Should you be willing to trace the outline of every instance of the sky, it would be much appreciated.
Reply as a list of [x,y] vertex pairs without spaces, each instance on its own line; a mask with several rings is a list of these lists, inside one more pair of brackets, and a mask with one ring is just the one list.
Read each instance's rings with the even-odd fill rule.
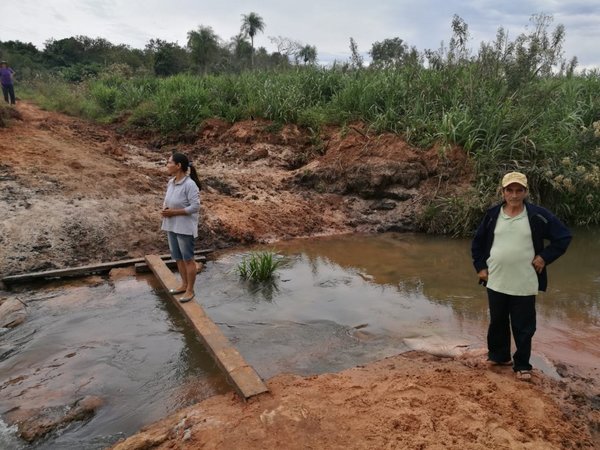
[[263,0],[257,1],[223,0],[11,0],[2,5],[2,24],[0,28],[0,41],[16,40],[32,43],[41,50],[45,41],[80,35],[105,38],[114,44],[125,44],[142,49],[149,39],[156,38],[185,45],[188,31],[197,29],[200,25],[211,27],[224,42],[239,33],[242,15],[254,12],[262,17],[266,25],[264,32],[255,36],[255,47],[265,47],[270,53],[277,49],[268,37],[284,37],[317,47],[318,61],[323,64],[346,61],[350,58],[349,39],[353,38],[367,61],[372,44],[388,38],[399,37],[410,46],[416,46],[419,51],[439,48],[442,41],[447,43],[451,36],[451,20],[456,13],[469,25],[470,46],[476,51],[482,41],[493,41],[499,26],[508,31],[511,41],[531,26],[530,17],[538,13],[551,14],[554,18],[552,29],[558,24],[564,24],[566,31],[564,50],[567,61],[577,55],[580,69],[600,68],[600,0],[412,0]]

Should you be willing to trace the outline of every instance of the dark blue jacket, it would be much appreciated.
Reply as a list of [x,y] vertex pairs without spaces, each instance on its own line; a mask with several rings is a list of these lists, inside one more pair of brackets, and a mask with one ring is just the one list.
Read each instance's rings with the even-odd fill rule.
[[[535,254],[543,258],[547,267],[565,252],[572,238],[570,230],[556,217],[546,209],[530,203],[525,203],[530,226]],[[493,243],[495,227],[501,208],[504,202],[491,208],[487,211],[475,234],[471,248],[473,264],[477,272],[487,268],[487,263]],[[545,291],[547,287],[547,277],[546,266],[538,275],[539,291]],[[545,246],[544,240],[549,240],[549,245]]]

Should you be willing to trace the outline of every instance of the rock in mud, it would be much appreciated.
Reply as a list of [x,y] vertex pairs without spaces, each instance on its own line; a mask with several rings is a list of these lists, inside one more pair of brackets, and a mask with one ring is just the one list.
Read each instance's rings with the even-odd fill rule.
[[0,299],[0,328],[12,328],[24,322],[27,315],[26,306],[21,301],[16,298],[10,298],[4,300]]
[[9,412],[5,415],[6,421],[11,425],[17,425],[19,436],[24,440],[30,443],[53,431],[66,426],[72,422],[86,420],[94,415],[95,411],[101,406],[103,402],[99,397],[93,396],[87,396],[69,405],[65,405],[31,409],[16,409]]

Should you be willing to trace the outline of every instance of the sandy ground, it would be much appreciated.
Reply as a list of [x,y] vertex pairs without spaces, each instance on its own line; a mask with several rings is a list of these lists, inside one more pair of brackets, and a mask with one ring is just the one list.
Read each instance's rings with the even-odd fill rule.
[[[267,381],[271,392],[243,404],[235,395],[216,396],[171,416],[119,444],[116,448],[427,448],[600,448],[600,399],[597,379],[586,378],[568,366],[561,367],[562,380],[552,380],[536,372],[532,384],[516,380],[509,368],[488,368],[481,352],[450,358],[411,353],[339,373],[304,378],[282,374]],[[212,120],[177,148],[191,155],[201,173],[203,212],[200,247],[221,247],[286,238],[356,231],[419,230],[418,215],[434,192],[451,192],[469,183],[472,170],[460,149],[449,150],[442,159],[438,150],[422,151],[411,147],[394,135],[370,136],[358,125],[345,130],[326,130],[318,139],[290,125],[279,127],[258,120],[231,125]],[[0,275],[11,274],[166,252],[166,243],[159,229],[159,211],[166,182],[164,163],[175,145],[166,140],[128,136],[118,133],[118,125],[98,126],[58,114],[42,111],[25,101],[17,106],[23,118],[0,130],[0,207],[4,212],[0,227]]]
[[515,380],[510,367],[489,369],[483,361],[483,355],[471,354],[456,358],[435,357],[421,353],[409,353],[338,373],[307,377],[281,374],[268,381],[270,392],[243,404],[235,395],[213,397],[173,415],[115,446],[115,450],[156,448],[165,449],[347,449],[553,449],[598,448],[599,440],[590,433],[589,420],[598,420],[598,411],[587,410],[587,417],[580,405],[564,397],[577,396],[575,392],[537,374],[532,384]]

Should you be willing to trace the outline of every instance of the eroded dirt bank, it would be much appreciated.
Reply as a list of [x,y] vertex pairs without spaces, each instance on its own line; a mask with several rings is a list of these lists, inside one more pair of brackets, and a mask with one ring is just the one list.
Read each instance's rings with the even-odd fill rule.
[[[480,354],[451,359],[412,353],[339,373],[305,378],[284,374],[267,381],[272,393],[243,404],[236,396],[217,396],[178,413],[119,444],[118,448],[594,448],[600,446],[598,380],[582,378],[568,367],[561,367],[562,382],[551,381],[537,372],[532,385],[515,380],[509,369],[489,370]],[[460,149],[454,149],[441,159],[436,148],[425,152],[411,147],[394,135],[369,136],[358,126],[342,130],[327,130],[318,138],[291,126],[278,128],[266,122],[254,121],[230,125],[212,120],[177,148],[189,154],[197,165],[204,187],[201,247],[217,247],[291,237],[359,231],[415,230],[419,227],[418,218],[434,191],[451,193],[470,182],[470,166]],[[166,181],[163,166],[174,145],[117,134],[117,126],[98,126],[21,103],[18,107],[23,119],[0,131],[0,206],[4,212],[0,227],[0,274],[4,275],[166,252],[166,242],[160,230],[160,207]]]
[[261,242],[289,237],[359,231],[416,230],[420,212],[433,192],[441,188],[451,190],[469,181],[469,166],[462,152],[455,148],[446,158],[440,158],[435,148],[427,152],[413,148],[394,135],[368,136],[357,126],[344,131],[328,129],[318,138],[291,125],[280,127],[261,121],[242,122],[231,126],[221,121],[209,121],[193,136],[185,136],[188,144],[170,145],[158,140],[125,137],[117,133],[118,125],[102,127],[55,113],[42,111],[30,103],[18,105],[23,121],[13,121],[11,128],[0,129],[0,208],[5,212],[0,227],[0,273],[6,275],[137,256],[167,249],[161,228],[159,211],[167,179],[164,172],[166,158],[174,148],[189,154],[197,166],[204,189],[202,193],[203,213],[199,245],[220,247],[242,243]]

